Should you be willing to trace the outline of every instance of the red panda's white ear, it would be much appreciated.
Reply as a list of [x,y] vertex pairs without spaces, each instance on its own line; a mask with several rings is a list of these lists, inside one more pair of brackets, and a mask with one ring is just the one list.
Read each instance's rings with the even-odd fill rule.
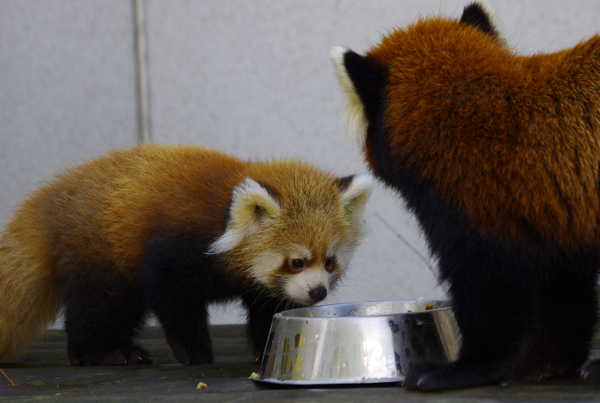
[[348,136],[361,148],[364,144],[368,126],[368,121],[362,101],[347,70],[344,59],[348,49],[341,47],[333,47],[329,53],[330,57],[334,63],[336,74],[342,89],[347,97],[346,107],[342,118],[345,125]]
[[345,215],[352,224],[362,222],[363,218],[362,217],[364,210],[364,208],[370,196],[374,180],[372,176],[367,174],[359,175],[353,177],[351,181],[340,193],[340,201]]
[[212,244],[208,250],[208,254],[215,254],[227,252],[238,246],[245,237],[251,235],[280,214],[281,208],[276,198],[269,193],[268,189],[252,179],[248,178],[246,180],[235,187],[232,196],[229,213],[229,217],[225,233]]

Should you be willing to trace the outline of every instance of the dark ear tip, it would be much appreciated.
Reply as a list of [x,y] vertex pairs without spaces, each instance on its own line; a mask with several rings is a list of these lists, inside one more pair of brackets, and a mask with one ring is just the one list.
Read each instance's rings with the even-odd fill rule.
[[478,1],[471,1],[471,2],[467,4],[464,8],[463,13],[463,18],[465,13],[470,14],[478,14],[487,16],[488,15],[488,11],[486,6],[482,3]]
[[381,74],[381,68],[371,57],[359,54],[351,50],[347,50],[344,55],[344,64],[348,73],[355,83],[356,84],[357,79],[363,80],[367,79],[371,80],[380,78]]
[[354,175],[349,175],[344,177],[338,178],[335,179],[335,182],[340,191],[345,191],[349,186],[352,182],[354,178]]
[[481,2],[474,1],[465,6],[460,22],[470,25],[482,31],[482,32],[490,34],[494,36],[498,36],[497,28],[494,24],[493,17],[487,5]]
[[343,56],[345,65],[348,66],[348,64],[362,63],[365,61],[366,57],[357,53],[352,50],[347,50],[344,54]]

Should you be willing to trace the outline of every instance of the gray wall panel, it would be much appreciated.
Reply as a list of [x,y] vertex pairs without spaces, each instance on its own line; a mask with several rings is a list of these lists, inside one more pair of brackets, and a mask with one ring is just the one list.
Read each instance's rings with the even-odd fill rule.
[[[398,0],[290,1],[270,0],[240,1],[146,0],[145,4],[151,139],[163,143],[195,143],[216,147],[245,158],[299,157],[341,175],[367,170],[356,147],[345,139],[339,122],[344,100],[339,88],[327,53],[332,46],[341,45],[361,52],[377,42],[385,31],[422,17],[440,13],[458,17],[466,0]],[[58,168],[87,158],[113,146],[134,144],[137,136],[133,5],[127,0],[75,1],[0,0],[0,187],[0,222],[29,188]],[[445,296],[421,255],[426,255],[425,244],[413,220],[395,194],[378,186],[369,205],[366,217],[370,230],[344,283],[328,302]],[[600,3],[593,0],[560,1],[500,0],[492,2],[510,45],[522,54],[560,50],[599,32]],[[233,322],[242,318],[235,306],[213,309],[214,323]]]
[[113,146],[134,144],[136,140],[135,67],[133,51],[132,7],[130,1],[106,0],[89,2],[64,0],[41,1],[29,0],[0,0],[0,189],[0,222],[4,222],[9,211],[37,182],[49,178],[55,170],[97,154]]

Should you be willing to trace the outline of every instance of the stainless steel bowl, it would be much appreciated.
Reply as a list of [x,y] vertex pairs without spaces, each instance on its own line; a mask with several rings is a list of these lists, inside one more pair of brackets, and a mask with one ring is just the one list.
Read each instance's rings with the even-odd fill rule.
[[[252,377],[256,381],[276,384],[299,385],[385,383],[402,381],[406,372],[412,365],[425,362],[451,362],[457,358],[460,342],[460,334],[448,301],[421,300],[369,302],[328,305],[290,310],[274,315],[268,340],[259,375]],[[428,303],[432,309],[426,310]]]

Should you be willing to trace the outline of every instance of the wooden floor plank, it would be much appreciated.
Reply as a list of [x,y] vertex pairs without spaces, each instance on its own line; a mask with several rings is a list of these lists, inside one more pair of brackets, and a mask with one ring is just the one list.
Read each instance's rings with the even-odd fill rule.
[[[520,401],[591,401],[600,399],[600,387],[587,385],[577,380],[525,384],[511,383],[501,386],[474,388],[465,390],[428,394],[409,391],[399,387],[385,386],[375,386],[320,388],[281,388],[265,387],[248,379],[251,373],[258,370],[244,336],[244,330],[241,325],[211,326],[216,363],[196,366],[186,366],[176,363],[160,329],[150,328],[144,330],[140,342],[154,357],[156,364],[149,366],[127,367],[70,367],[66,352],[66,337],[62,330],[49,330],[42,339],[10,363],[4,363],[0,366],[15,384],[13,387],[0,372],[0,402],[49,401],[114,402],[150,402],[154,401],[175,402],[199,401],[206,402],[238,402],[247,401],[270,402],[341,402],[345,403],[364,402],[470,402],[484,400],[513,402]],[[205,382],[208,386],[200,390],[196,388],[199,382]],[[600,343],[597,338],[594,348],[600,351]]]

